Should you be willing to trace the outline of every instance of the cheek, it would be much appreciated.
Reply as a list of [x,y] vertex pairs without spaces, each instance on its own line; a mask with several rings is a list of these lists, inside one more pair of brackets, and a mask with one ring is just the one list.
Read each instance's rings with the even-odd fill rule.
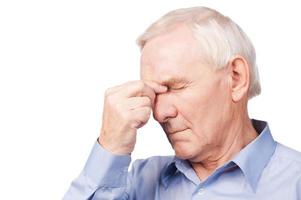
[[200,92],[203,90],[190,89],[186,89],[188,90],[182,92],[179,98],[179,104],[182,104],[178,106],[182,115],[189,121],[192,122],[199,118],[202,118],[207,111],[210,110],[207,108],[213,107],[210,105],[212,102],[209,97],[210,95],[204,92]]
[[189,126],[192,130],[200,142],[205,145],[218,141],[218,133],[220,133],[221,126],[228,116],[230,112],[229,106],[231,103],[227,90],[224,85],[216,83],[218,84],[213,84],[203,87],[201,87],[189,90],[188,89],[179,96],[179,99],[181,103],[178,107],[181,114],[189,124]]
[[[182,101],[187,105],[191,118],[196,119],[201,118],[205,119],[212,116],[211,120],[214,120],[214,118],[218,117],[223,109],[227,104],[229,100],[229,90],[226,83],[221,80],[217,80],[208,82],[199,84],[199,86],[186,91],[183,97]],[[216,115],[214,116],[211,115]]]

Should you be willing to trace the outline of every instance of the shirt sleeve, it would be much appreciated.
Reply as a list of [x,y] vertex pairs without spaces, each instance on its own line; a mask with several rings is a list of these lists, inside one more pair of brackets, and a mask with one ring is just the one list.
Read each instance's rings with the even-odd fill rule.
[[127,199],[127,193],[126,193],[128,169],[131,161],[130,155],[115,155],[111,153],[106,150],[96,141],[91,152],[84,168],[78,177],[72,182],[70,187],[67,192],[63,198],[63,200],[94,200],[93,196],[97,190],[97,199]]

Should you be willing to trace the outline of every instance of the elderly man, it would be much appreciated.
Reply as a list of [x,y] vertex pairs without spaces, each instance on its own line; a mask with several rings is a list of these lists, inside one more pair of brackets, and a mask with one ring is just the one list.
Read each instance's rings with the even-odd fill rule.
[[[267,122],[249,119],[247,107],[248,100],[260,93],[259,77],[256,65],[254,48],[245,33],[233,21],[214,10],[203,7],[196,7],[175,10],[165,15],[149,27],[138,40],[141,50],[141,80],[128,82],[108,89],[105,96],[101,133],[80,176],[74,180],[64,198],[65,200],[104,199],[127,199],[150,200],[156,199],[171,200],[179,199],[228,200],[256,199],[269,200],[301,200],[301,154],[275,141],[271,135]],[[137,129],[146,124],[151,113],[162,127],[175,152],[175,156],[156,156],[148,159],[135,161],[129,173],[128,168],[131,161],[130,153],[134,150]]]

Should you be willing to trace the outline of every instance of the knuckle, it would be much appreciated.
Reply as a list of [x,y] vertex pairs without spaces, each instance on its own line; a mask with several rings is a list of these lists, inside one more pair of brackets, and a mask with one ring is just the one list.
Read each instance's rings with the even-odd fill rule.
[[134,129],[138,128],[141,123],[141,121],[139,120],[133,120],[131,124],[130,123],[130,127]]
[[141,90],[145,87],[145,83],[141,81],[138,81],[137,84],[136,84],[138,89]]
[[150,98],[149,97],[145,97],[145,102],[147,105],[151,105],[152,102]]
[[145,107],[145,112],[148,116],[151,112],[151,108],[149,107]]

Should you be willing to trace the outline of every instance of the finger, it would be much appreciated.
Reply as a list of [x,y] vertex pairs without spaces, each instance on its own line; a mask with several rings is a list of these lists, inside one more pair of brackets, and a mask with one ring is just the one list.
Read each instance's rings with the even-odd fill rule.
[[[107,89],[107,93],[114,93],[123,90],[127,87],[135,87],[137,83],[138,84],[143,84],[143,83],[147,85],[153,89],[155,93],[163,93],[167,91],[167,87],[156,82],[148,80],[144,81],[140,80],[136,81],[130,81],[123,84],[112,87]],[[139,89],[139,86],[138,87]]]
[[135,81],[137,82],[132,82],[127,84],[118,94],[121,97],[125,97],[129,98],[130,97],[145,96],[150,98],[153,105],[155,98],[156,94],[154,90],[148,85],[142,81]]
[[151,112],[151,108],[149,107],[141,107],[137,108],[133,110],[132,110],[131,114],[132,118],[135,122],[135,128],[139,128],[143,126],[145,124],[146,124],[150,117]]
[[145,80],[144,82],[156,92],[154,93],[163,93],[167,91],[167,87],[158,83],[153,81]]
[[142,96],[144,97],[131,97],[126,100],[126,102],[124,102],[124,106],[129,109],[132,110],[140,107],[144,107],[146,106],[151,107],[152,105],[151,99],[148,97]]

